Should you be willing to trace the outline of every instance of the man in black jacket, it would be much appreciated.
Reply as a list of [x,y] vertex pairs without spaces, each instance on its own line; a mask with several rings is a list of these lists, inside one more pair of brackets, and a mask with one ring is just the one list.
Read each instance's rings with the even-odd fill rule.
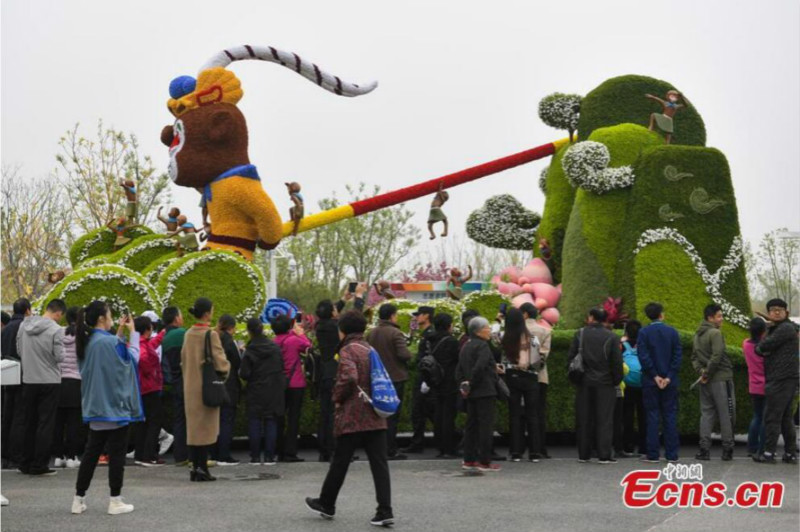
[[457,458],[455,434],[456,403],[458,391],[458,385],[455,378],[455,374],[459,359],[459,342],[452,334],[453,317],[445,313],[438,313],[434,318],[433,323],[435,332],[430,339],[431,347],[431,354],[438,364],[441,370],[441,381],[436,384],[431,392],[435,394],[436,402],[434,433],[439,446],[440,453],[437,458]]
[[[435,417],[436,401],[435,394],[430,393],[428,384],[423,382],[422,376],[417,372],[413,382],[412,397],[412,408],[411,417],[413,432],[411,443],[403,452],[410,453],[424,453],[424,435],[428,418],[435,424]],[[431,339],[435,332],[432,325],[435,309],[429,306],[420,306],[413,315],[417,323],[420,337],[416,359],[417,368],[420,361],[430,349]],[[428,390],[424,394],[422,390]]]
[[784,449],[783,462],[797,464],[796,433],[792,416],[792,407],[800,375],[798,353],[799,349],[798,326],[788,319],[788,307],[786,301],[776,298],[767,302],[767,309],[771,323],[766,336],[761,340],[756,348],[756,353],[764,357],[765,389],[764,419],[765,441],[763,454],[753,457],[755,461],[765,463],[774,463],[778,437],[781,432],[784,439]]
[[[2,441],[2,450],[3,468],[9,467],[12,461],[15,466],[22,462],[25,429],[24,404],[22,397],[22,384],[12,386],[3,386]],[[13,303],[13,315],[0,334],[0,349],[2,358],[20,362],[20,356],[17,350],[17,338],[20,326],[25,318],[31,315],[31,302],[26,298],[20,298]]]
[[606,311],[594,308],[589,311],[585,326],[576,333],[569,351],[568,363],[572,361],[580,351],[583,361],[584,373],[576,392],[576,427],[578,444],[579,462],[586,463],[591,459],[592,441],[596,444],[600,464],[607,464],[617,462],[612,456],[613,418],[616,399],[615,387],[622,381],[623,369],[618,337],[604,326]]

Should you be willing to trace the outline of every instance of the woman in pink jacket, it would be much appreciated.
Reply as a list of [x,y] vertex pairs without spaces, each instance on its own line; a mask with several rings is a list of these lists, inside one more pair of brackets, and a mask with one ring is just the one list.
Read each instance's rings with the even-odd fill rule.
[[149,317],[141,316],[134,320],[135,329],[140,335],[140,356],[138,368],[141,398],[146,420],[137,424],[135,435],[135,451],[134,456],[135,464],[146,467],[159,466],[165,464],[164,460],[158,458],[158,436],[161,428],[162,406],[161,396],[163,383],[161,360],[157,350],[161,343],[165,330],[153,337],[153,326]]
[[[271,324],[272,329],[276,336],[274,341],[281,348],[284,366],[284,371],[288,384],[285,394],[285,413],[282,419],[278,420],[279,435],[277,449],[279,462],[300,462],[305,461],[297,456],[297,441],[302,403],[306,384],[301,355],[312,346],[311,341],[306,337],[302,328],[289,316],[282,314],[272,319]],[[286,422],[286,426],[284,431],[284,418]]]
[[764,430],[763,415],[765,399],[765,385],[764,358],[756,354],[755,349],[759,342],[766,332],[766,322],[757,316],[750,321],[750,330],[751,338],[745,340],[742,347],[748,369],[749,381],[749,391],[753,405],[753,417],[750,424],[748,434],[748,456],[759,456],[763,451],[765,434]]

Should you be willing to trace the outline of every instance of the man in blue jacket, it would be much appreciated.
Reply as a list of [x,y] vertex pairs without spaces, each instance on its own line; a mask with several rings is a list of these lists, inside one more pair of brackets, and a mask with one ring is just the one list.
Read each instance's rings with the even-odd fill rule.
[[662,422],[666,457],[669,462],[678,461],[679,443],[677,425],[679,373],[681,364],[682,351],[679,336],[676,330],[664,323],[663,305],[656,303],[649,303],[645,308],[645,313],[652,323],[640,330],[637,342],[638,354],[642,367],[642,395],[647,418],[647,454],[645,460],[649,462],[658,462],[660,457],[659,428]]

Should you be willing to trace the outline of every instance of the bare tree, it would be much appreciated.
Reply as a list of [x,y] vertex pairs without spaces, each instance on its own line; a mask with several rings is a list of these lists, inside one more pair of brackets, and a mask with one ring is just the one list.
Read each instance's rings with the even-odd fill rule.
[[800,305],[800,245],[800,238],[790,235],[784,227],[765,234],[762,239],[755,255],[755,276],[763,291],[766,299],[778,297],[786,301],[790,312],[797,312]]
[[20,297],[36,298],[48,290],[47,274],[69,265],[66,241],[70,228],[69,216],[65,216],[65,204],[62,189],[48,180],[24,178],[20,176],[20,168],[3,165],[2,170],[2,206],[0,220],[0,239],[2,243],[2,285],[4,302],[12,301]]
[[68,210],[74,223],[84,233],[104,226],[123,210],[125,203],[124,193],[118,182],[122,180],[132,180],[136,182],[138,199],[138,222],[145,224],[153,222],[157,207],[170,201],[169,178],[166,173],[157,173],[149,156],[141,156],[136,136],[110,128],[105,128],[102,120],[98,122],[95,140],[87,138],[79,134],[79,124],[64,134],[59,141],[60,152],[56,157],[58,164],[55,173],[59,181],[64,186]]

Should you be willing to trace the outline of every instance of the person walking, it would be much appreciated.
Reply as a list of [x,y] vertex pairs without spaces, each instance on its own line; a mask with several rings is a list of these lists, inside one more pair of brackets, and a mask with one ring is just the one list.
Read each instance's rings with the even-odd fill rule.
[[53,475],[56,471],[49,468],[51,447],[54,433],[61,381],[61,372],[59,364],[64,360],[63,345],[64,330],[59,324],[66,310],[65,302],[60,299],[52,299],[47,305],[44,316],[31,316],[21,324],[17,338],[17,348],[22,362],[23,401],[25,405],[25,432],[23,456],[19,471],[25,474],[36,475]]
[[366,451],[376,491],[377,510],[370,523],[376,526],[390,526],[395,523],[391,501],[391,482],[387,454],[386,420],[378,415],[366,398],[371,388],[370,346],[363,337],[368,322],[359,311],[348,311],[341,315],[338,323],[341,341],[339,352],[340,358],[333,395],[334,400],[337,404],[334,430],[337,441],[336,449],[318,498],[305,498],[306,507],[326,519],[333,519],[336,511],[336,502],[356,448],[361,445]]
[[443,459],[458,458],[455,423],[457,407],[458,387],[455,375],[459,360],[460,349],[458,340],[452,335],[453,325],[453,317],[445,313],[437,313],[433,319],[434,333],[430,338],[431,346],[430,355],[434,358],[441,373],[441,381],[432,387],[432,392],[436,400],[436,408],[434,428],[434,437],[439,447],[439,453],[436,458]]
[[297,450],[300,418],[306,384],[301,355],[311,347],[311,343],[301,326],[295,322],[294,318],[281,314],[270,322],[273,331],[276,335],[274,341],[281,348],[284,370],[288,383],[285,393],[285,402],[286,410],[285,415],[278,420],[278,457],[280,461],[292,463],[305,461],[297,455]]
[[532,303],[525,303],[520,308],[525,319],[525,323],[530,335],[538,340],[539,344],[540,366],[537,373],[538,393],[536,413],[538,418],[539,433],[539,448],[536,452],[538,458],[550,459],[546,446],[547,395],[549,384],[549,378],[547,366],[547,359],[550,353],[552,332],[550,328],[544,326],[537,322],[538,311]]
[[[192,468],[190,475],[190,481],[212,481],[217,479],[208,472],[208,447],[216,442],[219,434],[219,407],[207,407],[203,401],[203,366],[207,356],[212,359],[215,371],[222,376],[227,377],[230,365],[226,358],[218,333],[209,326],[213,317],[213,303],[209,298],[199,297],[189,311],[197,321],[186,331],[181,356],[181,365],[183,373],[183,385],[187,430],[187,440]],[[210,353],[207,353],[207,344],[210,344]]]
[[798,325],[788,319],[788,304],[780,298],[769,300],[766,306],[771,324],[767,330],[767,335],[757,344],[756,353],[764,357],[765,383],[765,398],[764,415],[765,435],[764,452],[753,459],[762,463],[774,463],[779,433],[784,437],[784,448],[783,463],[797,464],[797,443],[792,408],[798,385],[800,359],[797,354],[800,349],[798,338]]
[[652,322],[639,332],[637,349],[642,368],[642,395],[647,418],[647,452],[644,461],[658,463],[660,455],[659,431],[663,425],[665,455],[668,461],[677,462],[679,458],[679,440],[677,424],[679,377],[682,355],[682,348],[678,332],[664,323],[664,310],[660,303],[653,302],[645,306],[645,314]]
[[569,351],[568,364],[580,353],[583,360],[584,373],[577,387],[575,407],[579,462],[586,463],[591,459],[592,443],[596,446],[599,464],[609,464],[617,462],[612,455],[614,409],[617,399],[616,388],[623,379],[623,365],[617,336],[604,326],[607,315],[605,310],[594,308],[589,310],[585,327],[576,332]]
[[[75,344],[82,379],[81,402],[84,423],[90,424],[87,446],[78,471],[75,494],[72,505],[72,514],[82,514],[87,508],[85,498],[103,449],[107,447],[109,456],[108,475],[110,494],[108,513],[114,515],[133,512],[134,506],[125,502],[121,496],[124,474],[125,458],[130,424],[143,420],[144,416],[136,367],[138,362],[140,342],[131,316],[121,316],[116,336],[108,331],[113,327],[113,319],[109,305],[102,301],[94,301],[80,310],[77,317]],[[127,332],[130,337],[126,343],[123,335]]]
[[83,433],[81,409],[81,379],[75,344],[77,322],[79,307],[70,307],[66,313],[67,326],[64,331],[63,344],[64,358],[60,364],[61,378],[53,444],[54,464],[55,468],[64,467],[71,469],[80,467],[80,457],[83,452]]
[[230,370],[225,384],[229,399],[229,403],[220,407],[220,429],[217,443],[213,450],[212,456],[219,466],[233,466],[239,463],[231,454],[231,446],[233,439],[235,422],[241,387],[239,376],[241,361],[240,351],[235,342],[233,336],[236,326],[236,321],[234,317],[228,314],[222,314],[218,320],[216,330],[219,336],[227,359],[230,365]]
[[165,334],[163,331],[157,335],[153,336],[153,325],[150,317],[140,316],[134,319],[134,327],[140,338],[138,370],[140,382],[140,389],[145,418],[142,422],[136,425],[134,431],[135,443],[134,464],[145,467],[154,467],[164,465],[164,460],[159,458],[158,451],[158,437],[160,432],[162,416],[162,403],[161,398],[163,383],[161,360],[157,352]]
[[541,447],[539,440],[541,433],[538,426],[538,381],[537,370],[540,366],[541,360],[539,350],[540,346],[538,338],[531,335],[526,325],[524,314],[521,310],[512,308],[507,311],[505,319],[505,329],[501,341],[506,380],[511,394],[508,399],[510,436],[511,442],[510,449],[511,461],[520,462],[524,451],[527,447],[529,462],[539,462],[538,453]]
[[765,440],[765,433],[763,416],[765,393],[764,358],[756,354],[756,347],[766,333],[766,323],[760,316],[751,320],[749,325],[750,337],[743,341],[742,348],[748,370],[748,390],[751,398],[753,414],[748,430],[748,457],[758,456],[763,453]]
[[704,308],[704,319],[693,339],[692,366],[699,376],[699,391],[701,412],[699,433],[700,439],[700,448],[695,458],[699,460],[710,460],[711,434],[714,423],[718,421],[721,433],[723,450],[722,461],[729,461],[733,459],[734,444],[735,402],[732,362],[725,351],[725,342],[720,328],[724,320],[721,305],[711,304]]
[[162,313],[162,320],[165,326],[165,334],[161,344],[162,352],[162,357],[166,359],[170,372],[171,393],[173,402],[172,414],[173,420],[172,434],[174,438],[173,447],[173,458],[176,465],[188,465],[188,458],[187,437],[184,392],[184,384],[181,365],[181,355],[186,331],[181,310],[177,307],[171,306],[165,308]]
[[625,386],[623,402],[623,456],[632,457],[636,452],[641,457],[646,455],[646,416],[642,396],[642,371],[637,349],[639,332],[643,326],[636,320],[629,320],[625,325],[624,334],[621,340],[621,347],[623,362],[629,368],[623,379]]
[[398,452],[397,431],[408,374],[407,365],[412,356],[408,348],[406,337],[401,330],[398,324],[398,308],[389,302],[379,306],[377,326],[371,329],[366,337],[367,342],[377,351],[401,402],[396,413],[387,419],[387,447],[389,460],[400,460],[407,459],[406,455]]
[[248,421],[248,431],[250,450],[250,465],[276,465],[277,422],[284,415],[286,380],[281,349],[271,340],[264,335],[263,325],[259,318],[250,318],[247,323],[247,329],[250,338],[245,349],[239,372],[239,376],[246,382],[246,413]]
[[[4,468],[16,468],[21,464],[23,457],[25,430],[25,405],[23,399],[23,386],[21,382],[19,385],[8,385],[2,386],[3,394],[2,411],[2,455]],[[20,357],[17,347],[17,339],[20,326],[26,318],[31,315],[31,302],[26,298],[19,298],[13,304],[13,314],[8,324],[2,328],[0,335],[0,351],[2,359],[20,362]]]
[[461,350],[456,371],[456,379],[461,393],[467,404],[467,419],[464,440],[464,457],[462,468],[469,471],[493,472],[502,469],[498,465],[492,463],[492,437],[494,429],[495,405],[497,390],[498,373],[503,373],[502,366],[497,366],[488,342],[491,336],[491,328],[488,321],[482,317],[475,317],[469,322],[468,329],[469,339]]

